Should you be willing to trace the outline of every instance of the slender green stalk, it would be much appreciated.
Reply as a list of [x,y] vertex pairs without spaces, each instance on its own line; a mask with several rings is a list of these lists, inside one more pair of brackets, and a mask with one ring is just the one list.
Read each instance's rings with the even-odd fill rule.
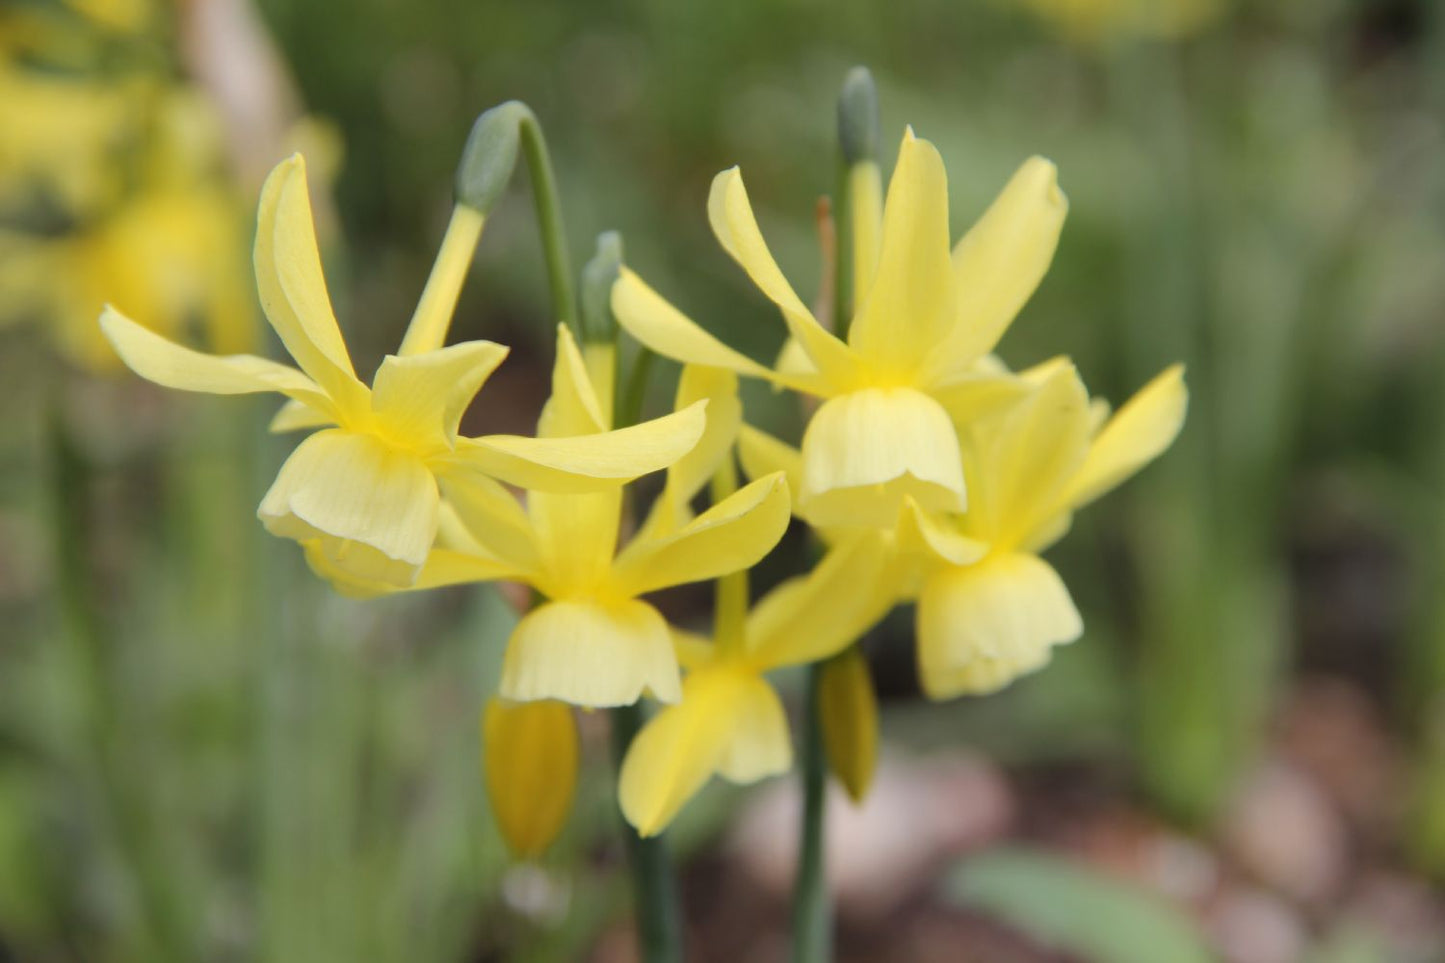
[[[670,856],[665,839],[661,835],[644,838],[622,819],[624,839],[632,875],[640,959],[644,963],[679,963],[683,958],[681,920]],[[645,723],[645,711],[641,703],[615,708],[612,714],[612,738],[615,761],[619,769],[632,741]]]
[[807,696],[802,724],[801,753],[803,801],[801,819],[798,864],[795,878],[792,923],[793,934],[792,963],[824,963],[832,959],[832,910],[825,877],[825,808],[828,771],[819,715],[819,692],[822,675],[820,664],[809,667]]
[[581,316],[578,312],[558,186],[543,132],[535,116],[529,111],[521,118],[520,129],[523,150],[530,175],[554,312],[558,320],[574,327],[580,341],[586,341],[588,333],[583,329]]

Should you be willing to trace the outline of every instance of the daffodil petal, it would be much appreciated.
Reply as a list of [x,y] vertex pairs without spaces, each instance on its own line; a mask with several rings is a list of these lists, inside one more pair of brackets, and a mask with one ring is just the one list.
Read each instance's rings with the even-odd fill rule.
[[1070,484],[1064,499],[1071,507],[1082,506],[1118,485],[1168,448],[1181,430],[1187,408],[1188,394],[1183,378],[1183,365],[1173,365],[1157,376],[1109,419],[1094,439],[1078,472]]
[[816,525],[875,525],[891,527],[897,517],[903,495],[910,495],[928,510],[961,511],[964,507],[964,475],[956,433],[946,411],[930,397],[908,388],[868,388],[842,395],[825,402],[811,419],[802,442],[803,473],[798,511]]
[[310,378],[294,368],[251,355],[215,356],[192,350],[168,340],[107,306],[100,317],[100,327],[126,365],[143,378],[168,388],[215,394],[241,394],[274,391],[324,411],[332,407],[330,400]]
[[924,510],[912,498],[906,498],[900,520],[898,532],[900,550],[923,553],[950,565],[968,565],[986,556],[989,544],[963,534],[946,516]]
[[915,137],[910,129],[906,132],[887,194],[878,264],[869,292],[849,330],[849,343],[870,367],[892,372],[913,372],[919,369],[952,328],[956,315],[955,277],[950,257],[947,180],[942,159],[933,144]]
[[405,591],[416,591],[458,585],[519,578],[521,574],[512,566],[498,559],[446,549],[433,549],[412,584],[404,586],[355,576],[349,569],[335,561],[333,553],[337,539],[306,541],[303,546],[306,561],[314,573],[325,580],[340,594],[351,598],[368,599]]
[[445,500],[473,543],[497,558],[505,559],[521,571],[535,571],[538,564],[536,536],[526,512],[516,497],[493,479],[475,474],[460,484],[444,477],[440,480]]
[[557,334],[557,351],[552,380],[552,392],[539,420],[538,435],[545,438],[560,438],[601,433],[611,426],[610,406],[604,408],[593,382],[585,357],[566,326],[559,324]]
[[580,739],[574,714],[567,705],[553,701],[517,703],[493,698],[485,708],[482,723],[486,785],[494,819],[511,852],[519,858],[532,858],[543,852],[561,832],[570,813],[575,793],[580,756]]
[[871,532],[848,539],[828,552],[811,573],[789,579],[761,598],[749,616],[745,633],[750,661],[764,670],[816,661],[834,654],[853,642],[892,608],[895,596],[887,553],[880,533]]
[[855,360],[847,345],[823,327],[799,298],[775,262],[759,229],[739,170],[735,167],[717,174],[713,182],[708,201],[709,220],[717,238],[726,251],[747,273],[760,290],[779,307],[789,330],[825,378],[839,384],[848,384],[856,371]]
[[786,770],[792,761],[786,721],[775,693],[759,678],[733,668],[720,667],[691,674],[685,682],[683,702],[663,710],[647,724],[632,742],[620,772],[619,801],[624,815],[643,837],[660,833],[715,772],[725,770],[734,781],[746,782]]
[[933,368],[940,375],[967,365],[992,350],[1045,275],[1054,255],[1068,207],[1067,200],[1058,186],[1056,166],[1042,157],[1032,157],[1022,165],[983,216],[956,245],[952,257],[957,284],[958,302],[956,326],[934,359]]
[[735,373],[721,368],[687,365],[682,370],[674,403],[675,410],[681,410],[699,401],[706,401],[706,427],[697,445],[668,469],[667,486],[679,501],[688,501],[707,484],[725,458],[730,455],[742,423],[742,405],[738,395],[738,381]]
[[917,610],[919,673],[925,693],[932,699],[991,692],[1048,663],[1051,647],[1078,639],[1083,630],[1082,620],[1058,574],[1039,557],[1023,554],[1007,554],[992,557],[977,565],[950,569],[934,575],[924,587]]
[[419,459],[390,447],[373,437],[330,428],[306,438],[285,462],[257,512],[271,533],[301,542],[317,540],[333,565],[355,578],[403,587],[412,585],[425,562],[436,533],[440,498],[435,479]]
[[611,291],[612,310],[620,326],[645,346],[661,355],[684,363],[722,368],[753,377],[771,380],[773,372],[765,366],[728,347],[684,315],[628,268],[623,267]]
[[545,603],[528,613],[514,629],[505,654],[500,694],[519,701],[553,698],[581,706],[604,707],[632,704],[647,690],[660,702],[673,703],[681,697],[678,667],[666,623],[655,609],[639,600],[612,601],[562,600]]
[[683,410],[633,426],[602,433],[562,438],[529,438],[521,436],[495,435],[476,438],[459,437],[455,454],[443,460],[454,469],[479,471],[513,485],[532,490],[563,492],[585,492],[624,483],[642,475],[667,467],[688,452],[700,440],[706,424],[705,403],[700,402]]
[[277,412],[268,425],[268,432],[281,433],[325,427],[336,423],[333,418],[327,411],[318,409],[309,404],[292,399],[287,401]]
[[790,490],[795,493],[802,489],[802,457],[799,450],[775,437],[752,426],[744,424],[740,430],[738,440],[738,455],[744,473],[749,479],[754,480],[776,472],[783,472],[788,482]]
[[298,154],[276,165],[263,186],[258,211],[257,233],[253,257],[262,309],[294,360],[341,406],[361,406],[366,388],[357,380],[329,299],[319,256],[303,158]]
[[996,544],[1015,546],[1060,509],[1060,498],[1082,464],[1089,445],[1090,419],[1087,393],[1072,365],[1053,366],[1043,381],[1020,400],[991,417],[976,420],[961,434],[971,502],[966,520],[968,534]]
[[466,408],[486,380],[507,355],[509,349],[486,340],[456,344],[433,351],[403,356],[390,355],[384,358],[377,372],[371,397],[371,407],[380,430],[410,447],[450,447],[455,441],[460,420]]
[[770,551],[785,533],[792,512],[787,480],[779,473],[752,482],[708,510],[670,537],[655,541],[635,538],[617,559],[612,572],[619,591],[632,596],[671,586],[710,579],[751,567]]

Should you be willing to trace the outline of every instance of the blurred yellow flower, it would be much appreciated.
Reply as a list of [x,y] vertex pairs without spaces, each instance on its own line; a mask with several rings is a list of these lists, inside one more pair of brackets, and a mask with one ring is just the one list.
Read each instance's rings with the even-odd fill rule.
[[519,858],[532,858],[540,854],[554,841],[566,823],[575,792],[580,751],[576,722],[571,707],[555,701],[516,703],[494,698],[487,703],[482,720],[483,762],[486,785],[494,819],[510,851]]
[[918,654],[922,687],[932,699],[992,691],[1047,663],[1052,646],[1074,640],[1082,633],[1082,622],[1062,580],[1038,555],[1067,532],[1073,512],[1119,484],[1166,449],[1180,431],[1188,402],[1182,367],[1175,365],[1159,375],[1103,425],[1071,363],[1056,360],[1019,375],[1024,390],[1017,399],[973,420],[960,434],[971,497],[969,511],[956,519],[961,534],[991,546],[988,555],[972,565],[943,565],[923,583],[917,610]]
[[[864,532],[829,552],[812,572],[781,583],[746,613],[746,586],[720,602],[713,641],[674,630],[678,657],[688,669],[680,703],[665,708],[640,731],[624,759],[619,786],[621,808],[629,822],[644,836],[659,834],[714,774],[743,785],[788,770],[793,754],[785,714],[777,693],[764,677],[770,670],[827,659],[851,643],[892,606],[892,596],[869,590],[884,576],[887,559],[880,533]],[[866,789],[866,760],[858,758],[856,786]]]
[[1180,38],[1201,29],[1223,12],[1223,0],[1020,0],[1021,4],[1036,15],[1054,25],[1069,38],[1079,42],[1094,43],[1113,38],[1148,37],[1163,39]]
[[642,342],[662,354],[690,363],[724,367],[826,399],[804,434],[798,508],[819,525],[893,525],[905,496],[927,511],[961,512],[966,504],[965,479],[952,420],[965,416],[960,401],[974,396],[973,382],[993,376],[978,368],[1042,278],[1053,255],[1067,207],[1052,164],[1040,158],[1027,160],[984,216],[950,252],[946,174],[937,149],[907,131],[882,212],[863,212],[863,222],[878,229],[858,231],[855,312],[846,343],[821,326],[791,288],[766,247],[737,168],[718,174],[709,199],[709,218],[720,243],[782,312],[792,339],[777,367],[767,368],[728,348],[673,308],[631,271],[624,269],[613,291],[613,308],[621,324]]
[[316,242],[303,161],[298,155],[280,164],[266,181],[260,202],[254,260],[263,309],[300,370],[251,355],[212,356],[173,343],[107,307],[100,324],[120,356],[138,374],[166,387],[218,394],[276,391],[291,399],[273,422],[274,429],[318,428],[288,458],[257,513],[272,534],[315,544],[332,566],[357,578],[400,588],[414,583],[436,538],[441,502],[437,478],[490,476],[538,489],[585,490],[613,486],[673,462],[696,443],[704,425],[701,411],[687,411],[618,432],[585,438],[461,437],[458,432],[462,412],[508,350],[484,340],[441,347],[483,220],[479,213],[458,205],[438,260],[399,353],[383,360],[370,389],[357,378],[330,304]]

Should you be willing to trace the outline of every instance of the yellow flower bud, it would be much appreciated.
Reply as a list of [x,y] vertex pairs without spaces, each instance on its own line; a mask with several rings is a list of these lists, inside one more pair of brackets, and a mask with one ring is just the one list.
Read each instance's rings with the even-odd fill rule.
[[571,808],[576,785],[579,756],[579,733],[570,707],[554,701],[514,702],[493,698],[486,707],[482,721],[486,785],[496,823],[510,850],[519,858],[536,857],[554,841],[565,824]]
[[877,703],[866,660],[856,644],[823,664],[818,693],[818,710],[824,743],[830,767],[855,803],[861,803],[870,788],[877,761],[878,727]]

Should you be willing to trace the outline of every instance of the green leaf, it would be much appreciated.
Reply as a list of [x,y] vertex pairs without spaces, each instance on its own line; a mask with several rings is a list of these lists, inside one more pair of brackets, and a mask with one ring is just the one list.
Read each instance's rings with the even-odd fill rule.
[[1078,955],[1094,963],[1214,963],[1215,957],[1208,951],[1196,926],[1186,915],[1152,894],[1065,859],[1021,848],[1003,848],[969,858],[946,880],[945,895],[1008,923],[1039,941],[1061,951]]

